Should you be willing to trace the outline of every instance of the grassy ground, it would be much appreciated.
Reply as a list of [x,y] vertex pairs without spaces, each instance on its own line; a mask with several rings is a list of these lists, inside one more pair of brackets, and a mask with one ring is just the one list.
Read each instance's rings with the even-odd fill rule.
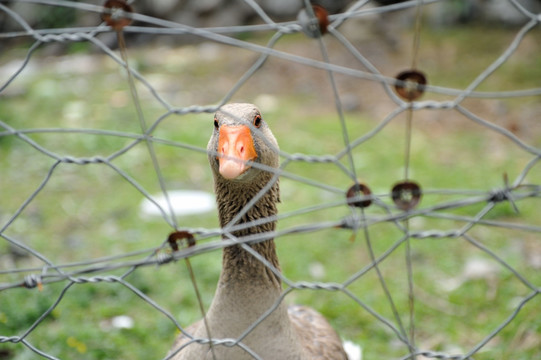
[[[26,244],[57,264],[63,264],[158,247],[172,229],[164,220],[140,218],[139,206],[144,196],[111,168],[102,164],[60,164],[43,190],[4,233]],[[509,271],[464,238],[411,239],[415,296],[415,322],[416,344],[423,349],[453,353],[467,352],[505,321],[522,298],[532,292]],[[91,128],[139,134],[140,127],[130,98],[126,78],[111,59],[98,55],[85,53],[62,57],[46,57],[38,51],[25,72],[9,87],[0,110],[0,120],[17,129],[52,128]],[[34,346],[61,359],[159,359],[168,351],[176,332],[174,324],[122,284],[100,283],[72,285],[52,312],[25,339]],[[508,139],[476,124],[453,110],[419,111],[414,114],[410,174],[425,190],[448,189],[483,191],[502,186],[504,172],[513,181],[532,157]],[[326,73],[272,58],[231,99],[259,102],[284,152],[317,155],[336,154],[345,146]],[[217,103],[256,59],[250,52],[206,44],[179,48],[154,46],[130,50],[130,60],[167,101],[177,106]],[[367,239],[378,257],[403,236],[393,223],[382,223],[370,227],[367,234],[334,229],[277,239],[284,275],[293,281],[347,281],[370,263]],[[459,28],[422,33],[419,66],[428,76],[430,84],[460,88],[467,85],[502,53],[516,32],[509,29]],[[286,300],[311,305],[325,314],[343,337],[362,345],[365,359],[393,359],[408,354],[393,332],[343,293],[303,290],[293,292]],[[11,135],[0,137],[0,164],[2,196],[0,218],[2,226],[44,180],[54,161]],[[368,141],[352,150],[357,175],[377,194],[385,195],[404,175],[405,117],[401,115]],[[201,317],[186,265],[181,261],[173,264],[139,268],[125,279],[176,317],[183,326]],[[477,225],[467,233],[490,249],[539,287],[540,233]],[[476,359],[533,359],[541,348],[540,300],[538,296],[526,304],[518,316],[477,355]],[[0,336],[21,336],[61,295],[66,283],[44,285],[43,290],[11,289],[0,293]],[[375,129],[394,108],[381,89],[370,82],[337,76],[340,96],[356,100],[344,117],[350,139],[357,139]],[[541,111],[538,97],[513,100],[469,100],[464,104],[476,114],[512,131],[531,146],[541,148],[541,131],[534,121]],[[205,153],[156,143],[155,149],[166,187],[212,191],[212,184]],[[541,54],[538,34],[530,34],[510,61],[480,88],[487,91],[538,87]],[[92,157],[109,155],[129,144],[130,138],[54,132],[28,135],[37,143],[60,156]],[[153,136],[204,148],[211,131],[211,114],[166,115]],[[404,327],[409,328],[405,246],[400,246],[380,267]],[[410,34],[404,34],[400,48],[393,51],[380,40],[360,40],[355,44],[386,75],[393,76],[410,64]],[[281,215],[310,206],[341,201],[344,195],[283,178]],[[141,144],[111,162],[150,193],[160,193],[159,183],[145,145]],[[349,284],[349,291],[376,312],[396,323],[374,269]],[[346,191],[352,181],[334,165],[291,162],[284,170]],[[205,306],[211,301],[221,265],[219,251],[193,257],[191,261]],[[518,202],[519,215],[506,203],[497,204],[486,220],[539,225],[538,203],[532,199]],[[351,212],[343,205],[282,219],[279,229],[343,218]],[[1,240],[1,270],[42,265]],[[293,35],[278,43],[277,49],[318,58],[318,45]],[[454,230],[465,223],[419,216],[409,223],[411,230]],[[166,112],[144,87],[138,88],[144,116],[149,124]],[[0,359],[34,359],[39,357],[21,344],[0,343]],[[215,213],[179,218],[179,227],[218,227]],[[327,40],[333,62],[351,65],[354,61],[337,42]],[[423,198],[423,207],[456,199],[453,195],[427,194]],[[458,215],[475,216],[486,204],[478,204],[453,212]],[[133,328],[115,327],[114,319],[125,315],[134,320]],[[1,273],[0,283],[19,281],[22,274]],[[20,59],[25,50],[12,50],[1,62]],[[529,175],[526,182],[541,183],[539,165]],[[374,206],[366,210],[368,216],[382,216],[384,211]],[[468,263],[483,267],[469,275]],[[426,94],[426,99],[442,99],[441,95]],[[126,268],[109,273],[120,276]],[[81,61],[84,66],[69,67]]]

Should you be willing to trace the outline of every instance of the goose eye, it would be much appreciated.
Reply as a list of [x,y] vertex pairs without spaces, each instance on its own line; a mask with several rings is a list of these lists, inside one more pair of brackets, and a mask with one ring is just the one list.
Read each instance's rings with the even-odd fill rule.
[[219,128],[219,124],[217,119],[215,117],[214,120],[214,126],[217,130]]
[[254,118],[253,125],[258,128],[259,128],[261,124],[262,118],[260,114],[257,114]]

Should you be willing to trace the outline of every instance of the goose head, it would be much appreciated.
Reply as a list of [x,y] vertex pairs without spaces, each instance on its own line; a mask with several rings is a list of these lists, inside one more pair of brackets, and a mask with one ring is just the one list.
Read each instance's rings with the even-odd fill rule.
[[244,103],[226,104],[215,113],[214,122],[214,129],[207,148],[209,161],[215,177],[215,181],[240,183],[253,182],[264,174],[269,174],[269,168],[277,168],[279,164],[278,144],[269,127],[262,117],[260,110],[255,105]]

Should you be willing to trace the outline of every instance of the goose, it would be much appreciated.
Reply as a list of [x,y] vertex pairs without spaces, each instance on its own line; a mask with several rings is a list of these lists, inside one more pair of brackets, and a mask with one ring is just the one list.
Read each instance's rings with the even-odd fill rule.
[[[296,305],[288,306],[281,300],[282,286],[280,277],[238,244],[223,248],[222,268],[214,298],[206,314],[207,329],[203,318],[185,330],[195,338],[207,339],[210,334],[213,339],[239,339],[254,323],[259,322],[238,344],[216,344],[212,346],[195,342],[182,333],[178,338],[169,353],[170,359],[179,360],[196,359],[237,360],[260,358],[266,360],[306,360],[310,359],[343,360],[348,359],[340,339],[335,331],[321,314],[310,308]],[[278,182],[270,168],[279,168],[278,143],[255,105],[244,103],[233,103],[222,106],[214,115],[214,129],[207,148],[208,156],[214,179],[214,187],[221,228],[229,224],[257,194],[262,195],[240,218],[236,225],[263,219],[252,226],[231,233],[237,237],[273,232],[276,225],[277,204],[280,200]],[[276,269],[280,267],[273,239],[248,245]],[[266,185],[269,191],[261,192]]]

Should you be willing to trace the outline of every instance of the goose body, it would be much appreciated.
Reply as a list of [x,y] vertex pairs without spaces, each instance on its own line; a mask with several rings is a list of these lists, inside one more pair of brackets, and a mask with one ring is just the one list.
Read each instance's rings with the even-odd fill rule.
[[[211,350],[208,344],[193,342],[185,335],[179,336],[170,352],[174,360],[200,359],[237,360],[260,358],[266,360],[307,360],[311,359],[342,360],[347,359],[338,336],[322,315],[312,309],[301,306],[287,306],[280,298],[282,291],[280,278],[259,260],[239,245],[224,247],[222,270],[215,295],[206,315],[207,322],[212,339],[230,339],[230,343],[223,345],[214,345]],[[277,214],[276,204],[280,201],[278,183],[269,168],[279,168],[278,144],[255,105],[235,103],[223,106],[215,115],[213,132],[208,145],[208,157],[214,177],[216,198],[221,227],[226,227],[255,196],[259,199],[240,218],[235,224],[241,224],[260,219],[266,219]],[[249,245],[276,269],[280,269],[273,239]],[[275,221],[269,220],[231,232],[237,238],[271,232],[275,230]],[[208,334],[204,323],[201,319],[185,330],[196,339],[208,339]],[[238,344],[232,343],[241,337]]]

